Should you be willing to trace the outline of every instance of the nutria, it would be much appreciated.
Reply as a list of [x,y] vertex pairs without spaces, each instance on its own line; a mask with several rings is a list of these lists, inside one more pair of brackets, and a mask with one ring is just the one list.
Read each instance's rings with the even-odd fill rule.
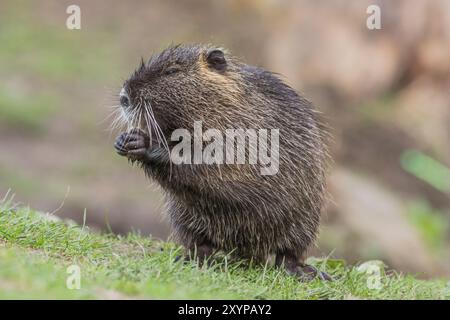
[[[159,183],[166,195],[166,206],[176,240],[184,246],[189,254],[195,253],[197,258],[204,259],[219,251],[232,252],[239,257],[264,262],[274,253],[276,266],[285,266],[288,272],[304,277],[318,276],[323,279],[328,279],[327,275],[304,263],[307,251],[313,245],[317,236],[322,206],[324,202],[326,170],[328,157],[324,126],[312,104],[287,85],[275,74],[258,67],[246,65],[223,49],[209,45],[180,45],[169,47],[140,66],[123,85],[120,95],[120,113],[129,128],[116,139],[115,147],[118,153],[135,163],[139,163],[149,177]],[[204,129],[213,128],[224,130],[230,128],[279,129],[279,140],[278,171],[274,174],[261,174],[260,167],[251,163],[237,164],[173,164],[170,152],[175,145],[170,136],[175,129],[182,128],[192,131],[195,121],[201,121]]]

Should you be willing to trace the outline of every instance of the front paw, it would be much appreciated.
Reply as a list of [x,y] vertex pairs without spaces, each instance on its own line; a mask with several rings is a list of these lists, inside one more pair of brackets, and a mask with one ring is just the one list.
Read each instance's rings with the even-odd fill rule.
[[148,135],[142,130],[137,128],[133,128],[132,130],[123,133],[118,136],[115,142],[114,146],[118,154],[125,156],[132,161],[145,159],[148,150],[150,146],[150,139]]

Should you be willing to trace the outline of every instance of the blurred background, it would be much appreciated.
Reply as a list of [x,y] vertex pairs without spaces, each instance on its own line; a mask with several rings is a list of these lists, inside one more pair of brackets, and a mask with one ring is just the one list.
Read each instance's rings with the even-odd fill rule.
[[[115,153],[112,146],[117,133],[109,131],[111,106],[116,105],[121,84],[135,68],[142,57],[147,58],[171,43],[190,42],[207,42],[225,46],[249,64],[258,65],[283,75],[286,81],[319,107],[333,129],[332,155],[335,161],[329,178],[330,201],[325,211],[319,242],[312,254],[344,258],[350,263],[371,259],[382,259],[391,267],[425,277],[450,275],[450,2],[445,0],[388,1],[277,1],[273,0],[191,1],[10,1],[0,0],[0,198],[10,190],[15,194],[15,201],[39,210],[82,222],[85,211],[88,226],[125,234],[133,229],[166,240],[169,234],[168,222],[161,213],[162,197],[157,187]],[[68,30],[66,7],[75,3],[81,7],[81,30]],[[366,28],[367,8],[372,3],[381,7],[381,31]]]

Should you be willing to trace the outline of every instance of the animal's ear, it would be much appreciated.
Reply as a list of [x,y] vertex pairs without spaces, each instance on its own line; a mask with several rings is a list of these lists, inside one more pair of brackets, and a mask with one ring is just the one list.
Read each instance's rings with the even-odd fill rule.
[[223,51],[218,49],[214,49],[210,51],[209,51],[206,56],[206,60],[208,64],[210,67],[219,71],[223,71],[225,70],[227,66],[227,62]]

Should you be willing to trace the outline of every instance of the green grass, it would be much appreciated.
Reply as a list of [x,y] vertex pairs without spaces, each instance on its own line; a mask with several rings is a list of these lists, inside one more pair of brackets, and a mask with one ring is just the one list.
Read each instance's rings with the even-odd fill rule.
[[[53,219],[51,215],[38,213],[28,208],[16,207],[4,201],[0,206],[0,298],[53,298],[76,299],[134,298],[169,299],[341,299],[349,298],[402,299],[448,299],[449,288],[444,280],[424,281],[388,271],[388,276],[381,270],[381,289],[368,289],[370,278],[367,274],[338,260],[311,259],[320,268],[325,268],[337,279],[332,282],[313,281],[308,283],[302,283],[273,267],[253,265],[242,262],[231,262],[225,256],[219,257],[213,266],[200,268],[194,263],[177,262],[175,258],[181,250],[175,245],[132,234],[125,237],[92,232],[85,227]],[[79,265],[81,273],[81,288],[70,290],[66,285],[68,275],[67,268],[72,265]]]

